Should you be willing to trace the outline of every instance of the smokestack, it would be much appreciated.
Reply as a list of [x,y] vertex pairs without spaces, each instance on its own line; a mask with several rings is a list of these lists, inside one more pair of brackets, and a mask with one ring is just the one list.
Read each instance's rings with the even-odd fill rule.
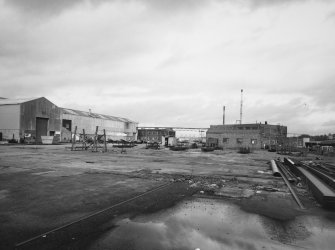
[[243,89],[241,89],[241,96],[240,111],[240,124],[242,124],[242,114],[243,100]]
[[223,106],[223,125],[225,125],[225,106]]

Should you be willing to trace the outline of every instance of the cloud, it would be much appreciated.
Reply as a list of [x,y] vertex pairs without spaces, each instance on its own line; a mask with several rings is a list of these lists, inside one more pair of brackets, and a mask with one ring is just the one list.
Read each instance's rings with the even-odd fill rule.
[[157,10],[161,13],[165,13],[174,15],[178,12],[183,11],[189,11],[193,9],[197,9],[214,3],[225,4],[226,2],[235,4],[241,7],[246,7],[252,10],[267,7],[282,5],[288,5],[297,2],[305,2],[310,0],[273,0],[269,1],[265,0],[222,0],[224,1],[216,0],[209,0],[205,1],[201,0],[185,0],[181,1],[177,0],[127,0],[123,1],[119,0],[56,0],[58,1],[50,0],[3,0],[7,5],[17,9],[23,13],[35,15],[50,16],[58,15],[65,11],[69,10],[81,4],[88,4],[91,6],[97,6],[103,3],[108,3],[110,4],[115,2],[134,3],[142,5],[152,9]]
[[146,7],[168,13],[175,14],[176,11],[180,11],[194,9],[208,4],[211,0],[207,1],[197,0],[186,0],[180,1],[174,0],[170,1],[164,0],[127,0],[123,1],[119,0],[56,0],[58,1],[50,0],[4,0],[7,5],[15,8],[24,13],[33,14],[31,15],[51,16],[58,15],[65,11],[69,10],[81,4],[87,4],[93,7],[98,6],[104,3],[112,4],[116,2],[119,3],[123,2],[127,4],[137,4],[146,6]]
[[308,0],[293,0],[295,1],[289,0],[273,0],[269,1],[265,0],[249,0],[251,1],[247,1],[249,5],[252,9],[256,9],[260,8],[276,6],[281,5],[290,5],[288,4],[310,1]]
[[335,124],[335,120],[330,120],[328,121],[323,123],[322,126],[331,127],[333,127],[333,131],[331,132],[334,132],[335,128],[334,130]]
[[35,14],[50,15],[59,14],[63,11],[67,9],[71,8],[82,2],[84,2],[84,0],[59,0],[55,1],[51,0],[5,0],[6,4],[15,8],[16,8],[22,12],[26,12],[31,14]]
[[328,21],[334,21],[335,19],[335,11],[331,11],[326,17],[325,20]]
[[322,126],[334,113],[333,93],[335,48],[334,22],[323,22],[331,9],[335,7],[332,2],[308,1],[247,1],[156,1],[152,0],[106,1],[102,0],[64,1],[28,1],[0,1],[0,96],[13,97],[46,96],[59,106],[86,110],[90,108],[95,112],[128,117],[143,124],[157,124],[161,126],[176,126],[207,127],[211,124],[221,124],[222,105],[226,105],[226,122],[233,123],[239,119],[240,89],[244,89],[244,122],[265,121],[287,125],[293,132],[324,131],[331,128]]

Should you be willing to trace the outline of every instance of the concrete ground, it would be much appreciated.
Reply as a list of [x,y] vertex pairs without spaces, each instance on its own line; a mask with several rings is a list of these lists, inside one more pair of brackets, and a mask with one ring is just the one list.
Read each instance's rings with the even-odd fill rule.
[[306,191],[298,190],[307,209],[302,212],[297,206],[281,178],[272,176],[268,162],[279,157],[277,154],[265,151],[256,151],[250,154],[239,154],[233,150],[227,151],[202,152],[198,149],[194,149],[184,152],[171,151],[167,149],[155,150],[148,150],[141,145],[128,149],[123,154],[120,149],[109,147],[108,152],[74,151],[65,148],[70,145],[0,145],[0,249],[11,249],[18,243],[113,205],[164,184],[171,183],[169,191],[160,191],[159,197],[143,199],[121,211],[116,212],[113,216],[120,216],[124,213],[143,213],[161,209],[168,206],[172,206],[174,202],[191,195],[223,199],[229,199],[247,211],[264,215],[270,217],[284,220],[303,213],[321,213],[318,205]]

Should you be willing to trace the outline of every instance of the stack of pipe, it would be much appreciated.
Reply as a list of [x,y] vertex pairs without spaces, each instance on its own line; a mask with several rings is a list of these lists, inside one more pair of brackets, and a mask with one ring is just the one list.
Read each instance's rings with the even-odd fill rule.
[[[277,161],[271,160],[271,165],[274,175],[277,173],[282,177],[285,183],[289,189],[293,197],[301,209],[305,209],[304,205],[303,205],[295,191],[291,186],[290,181],[294,180],[288,171],[286,173],[286,169],[280,167],[285,166],[279,161]],[[277,174],[276,176],[278,176]]]
[[299,170],[298,170],[296,165],[295,162],[288,158],[284,158],[284,161],[285,165],[289,171],[295,175],[296,176],[300,176],[301,174]]
[[330,187],[335,189],[335,178],[330,175],[324,171],[321,170],[314,166],[306,165],[308,164],[301,163],[302,166],[316,176],[325,183],[330,186]]
[[289,182],[297,182],[297,178],[290,170],[287,166],[278,161],[277,160],[277,165],[281,171],[285,176]]

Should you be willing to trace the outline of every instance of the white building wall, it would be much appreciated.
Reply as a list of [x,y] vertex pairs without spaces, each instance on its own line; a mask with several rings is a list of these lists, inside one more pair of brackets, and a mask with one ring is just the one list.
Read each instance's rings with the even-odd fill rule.
[[124,132],[125,128],[125,124],[124,122],[102,119],[90,117],[80,116],[76,115],[63,114],[62,119],[72,120],[72,130],[74,131],[75,126],[77,126],[77,131],[81,131],[80,132],[84,129],[86,134],[94,134],[96,129],[96,125],[100,127],[98,129],[101,133],[105,128],[106,132]]
[[188,128],[173,128],[176,134],[174,136],[180,140],[190,140],[188,141],[199,140],[204,139],[205,141],[207,129],[200,129],[194,128],[196,129]]
[[12,139],[14,134],[14,139],[18,140],[19,138],[20,126],[20,106],[21,105],[18,104],[14,105],[1,105],[0,108],[0,131],[2,134],[3,140]]
[[[102,134],[104,129],[105,129],[107,137],[108,138],[116,140],[122,139],[126,139],[130,138],[132,139],[136,139],[136,130],[137,124],[133,123],[128,123],[128,127],[126,126],[126,122],[102,119],[91,117],[82,116],[67,114],[62,114],[62,119],[71,120],[72,122],[72,133],[77,125],[77,133],[82,133],[83,129],[85,129],[85,134],[94,134],[96,130],[96,126],[98,126],[98,134]],[[63,139],[65,136],[60,137]]]

